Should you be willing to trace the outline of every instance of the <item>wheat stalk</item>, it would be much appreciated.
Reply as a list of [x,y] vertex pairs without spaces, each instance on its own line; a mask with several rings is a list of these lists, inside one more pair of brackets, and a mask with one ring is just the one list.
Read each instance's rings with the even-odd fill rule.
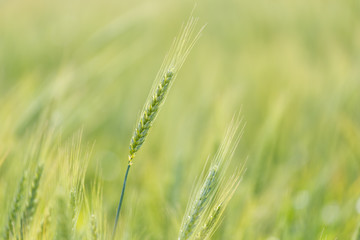
[[193,46],[198,39],[203,28],[201,28],[197,34],[193,37],[196,24],[198,19],[191,16],[180,33],[179,38],[176,38],[157,75],[155,79],[154,85],[144,106],[130,141],[129,149],[128,164],[125,175],[120,200],[117,210],[113,232],[112,236],[115,237],[117,224],[118,224],[119,217],[124,195],[128,174],[134,158],[136,154],[142,146],[155,119],[162,105],[163,105],[167,95],[180,69]]

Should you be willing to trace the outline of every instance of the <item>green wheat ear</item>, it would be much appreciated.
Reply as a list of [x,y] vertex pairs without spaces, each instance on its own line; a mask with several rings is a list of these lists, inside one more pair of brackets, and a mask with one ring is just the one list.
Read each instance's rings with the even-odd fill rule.
[[207,237],[212,231],[216,225],[216,224],[219,220],[222,212],[224,208],[224,203],[222,202],[215,207],[213,209],[205,223],[199,232],[196,236],[195,240],[202,240],[207,238]]
[[95,214],[91,215],[90,220],[90,226],[91,230],[90,228],[91,238],[93,240],[97,240],[99,239],[98,232],[97,220],[95,215],[93,215]]
[[201,217],[203,212],[211,201],[211,199],[215,192],[216,183],[218,175],[218,170],[219,170],[217,166],[213,166],[209,171],[204,183],[201,188],[197,198],[194,201],[193,207],[192,207],[190,212],[184,225],[179,239],[188,239],[193,233]]
[[22,231],[29,227],[29,225],[32,219],[37,207],[38,202],[37,200],[37,196],[41,178],[43,171],[43,165],[38,165],[35,172],[35,175],[32,181],[31,186],[30,192],[26,202],[25,208],[22,214],[22,216],[20,222],[23,227],[22,226]]
[[130,149],[129,156],[129,161],[131,165],[132,160],[135,156],[135,153],[139,150],[142,145],[155,118],[170,86],[171,81],[174,77],[173,71],[169,70],[163,77],[160,82],[155,91],[149,103],[147,103],[136,128],[135,128],[133,136],[132,136],[129,148]]
[[168,54],[165,58],[161,67],[155,79],[153,87],[145,104],[141,113],[130,141],[129,149],[128,164],[125,175],[123,186],[114,224],[113,234],[113,238],[115,237],[116,229],[122,204],[127,179],[130,167],[133,163],[133,159],[145,141],[149,131],[162,105],[163,105],[170,88],[176,77],[179,70],[180,70],[190,51],[200,36],[200,34],[205,26],[200,29],[195,35],[194,32],[198,19],[191,16],[180,33],[179,37],[175,39],[173,44]]
[[195,43],[198,39],[204,27],[200,29],[198,33],[193,38],[195,27],[197,23],[198,19],[191,16],[187,23],[181,32],[178,38],[176,38],[172,47],[164,61],[160,70],[155,79],[154,85],[144,106],[130,142],[129,151],[129,164],[131,165],[136,153],[141,147],[144,142],[149,131],[161,107],[164,102],[168,92],[177,75],[178,71],[179,71]]
[[10,234],[14,235],[14,226],[16,225],[16,221],[19,213],[21,209],[22,199],[23,201],[23,195],[25,187],[27,173],[25,172],[22,177],[19,183],[16,195],[11,207],[11,210],[8,217],[7,223],[5,227],[3,236],[4,240],[6,240],[10,239]]
[[195,237],[196,240],[204,240],[210,238],[217,228],[221,220],[221,218],[228,204],[239,184],[241,180],[241,176],[243,169],[238,169],[240,170],[236,171],[232,178],[228,179],[226,184],[223,184],[223,186],[219,187],[219,191],[213,202],[214,202],[212,209],[208,210],[207,217],[205,213],[203,224],[196,234]]
[[220,220],[221,216],[239,184],[241,179],[243,168],[235,171],[233,177],[225,180],[227,169],[237,146],[244,129],[239,127],[243,121],[238,117],[234,117],[232,122],[226,134],[226,136],[214,157],[205,179],[204,181],[198,183],[197,191],[195,191],[189,202],[185,216],[184,216],[178,239],[180,240],[197,239],[206,239],[210,237],[216,229]]

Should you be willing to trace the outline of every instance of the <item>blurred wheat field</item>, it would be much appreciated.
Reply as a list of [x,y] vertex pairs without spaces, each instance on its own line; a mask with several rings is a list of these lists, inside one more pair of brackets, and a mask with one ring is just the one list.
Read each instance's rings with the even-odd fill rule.
[[[120,239],[176,239],[196,177],[202,170],[208,156],[215,153],[233,114],[241,108],[246,126],[233,162],[242,164],[247,157],[246,172],[225,213],[221,224],[212,239],[332,239],[352,239],[360,220],[360,2],[356,0],[302,1],[227,0],[221,1],[198,1],[194,13],[206,27],[180,72],[168,98],[132,168],[119,227]],[[194,5],[194,1],[85,1],[1,0],[0,5],[0,227],[6,224],[8,212],[24,170],[36,155],[47,159],[43,177],[50,177],[46,167],[62,163],[54,149],[67,144],[81,130],[81,141],[76,141],[89,156],[87,172],[84,179],[85,195],[91,192],[98,172],[103,187],[101,197],[105,228],[111,229],[126,167],[129,141],[135,124],[163,58],[184,21],[189,15]],[[39,127],[42,124],[55,131],[49,145],[39,146]],[[39,199],[46,198],[52,180],[40,182]],[[85,225],[87,215],[79,212],[79,226]],[[97,204],[97,199],[86,199],[88,205]],[[31,165],[30,172],[36,167]]]

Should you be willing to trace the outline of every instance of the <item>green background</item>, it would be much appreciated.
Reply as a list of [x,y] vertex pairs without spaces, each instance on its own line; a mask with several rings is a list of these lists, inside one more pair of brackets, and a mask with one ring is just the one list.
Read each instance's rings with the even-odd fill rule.
[[[197,1],[194,15],[199,17],[199,27],[207,25],[180,72],[158,117],[130,172],[120,225],[126,233],[125,239],[175,239],[195,180],[200,173],[208,156],[215,152],[234,113],[240,110],[246,122],[245,132],[234,158],[234,164],[242,164],[247,160],[243,180],[228,207],[222,223],[212,239],[319,239],[322,232],[330,239],[350,239],[359,221],[360,205],[360,2],[356,0],[276,0],[272,1],[260,0]],[[134,1],[25,0],[0,0],[0,151],[15,152],[30,140],[27,136],[45,113],[51,126],[61,130],[65,139],[83,128],[83,144],[94,144],[86,182],[91,182],[98,166],[102,176],[104,190],[103,197],[104,208],[111,229],[126,167],[129,141],[135,124],[161,63],[173,40],[190,14],[195,2],[191,1],[138,0]],[[13,169],[22,164],[20,160],[7,162],[0,169],[1,186],[16,184],[19,178],[5,173],[8,169]],[[12,198],[3,189],[0,194],[4,204]]]

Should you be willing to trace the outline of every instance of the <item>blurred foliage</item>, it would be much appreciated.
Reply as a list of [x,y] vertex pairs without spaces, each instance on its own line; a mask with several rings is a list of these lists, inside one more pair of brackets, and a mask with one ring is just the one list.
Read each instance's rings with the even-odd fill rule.
[[[350,239],[359,223],[360,203],[360,110],[360,4],[359,0],[329,1],[210,0],[197,2],[195,13],[207,27],[183,67],[154,126],[131,171],[120,223],[124,239],[172,239],[177,235],[194,180],[203,167],[208,155],[215,152],[230,118],[240,107],[247,123],[243,137],[235,157],[241,163],[248,156],[247,169],[243,181],[231,202],[221,226],[212,239],[319,239],[322,233],[329,239]],[[24,167],[26,149],[33,141],[31,133],[44,118],[51,127],[61,130],[64,140],[79,129],[83,129],[83,143],[95,144],[86,182],[91,183],[98,167],[104,182],[103,203],[108,222],[112,225],[127,160],[128,146],[135,122],[151,87],[153,80],[172,41],[194,5],[193,1],[138,0],[134,1],[24,0],[0,0],[0,215],[2,224]]]

